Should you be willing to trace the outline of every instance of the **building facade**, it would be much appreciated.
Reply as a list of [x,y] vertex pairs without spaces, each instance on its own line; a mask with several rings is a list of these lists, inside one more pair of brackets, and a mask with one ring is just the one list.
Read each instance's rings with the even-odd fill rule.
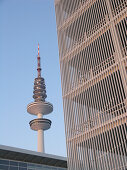
[[10,147],[2,145],[0,145],[0,170],[67,170],[67,163],[66,158],[58,156],[42,153],[32,151]]
[[67,145],[68,167],[69,170],[127,170],[127,50],[126,31],[127,25],[126,21],[127,13],[127,4],[126,0],[55,0],[55,5],[57,28],[59,51],[59,55],[61,75],[63,102],[65,125],[66,141]]

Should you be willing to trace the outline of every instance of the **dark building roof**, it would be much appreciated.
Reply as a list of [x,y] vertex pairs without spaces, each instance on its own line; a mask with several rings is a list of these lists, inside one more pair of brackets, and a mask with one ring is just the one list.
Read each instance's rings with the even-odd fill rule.
[[37,152],[23,149],[16,148],[8,146],[0,145],[0,158],[7,159],[15,160],[20,161],[32,163],[34,163],[46,165],[52,166],[59,167],[67,168],[67,161],[65,157],[64,157],[53,155],[48,154],[44,153]]

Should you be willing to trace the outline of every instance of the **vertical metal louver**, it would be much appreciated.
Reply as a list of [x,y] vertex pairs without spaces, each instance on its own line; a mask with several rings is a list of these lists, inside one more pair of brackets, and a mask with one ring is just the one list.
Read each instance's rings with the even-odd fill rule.
[[55,0],[55,4],[57,28],[61,77],[65,125],[67,147],[68,167],[69,170],[127,170],[127,42],[126,33],[127,25],[126,21],[127,15],[127,7],[126,0]]

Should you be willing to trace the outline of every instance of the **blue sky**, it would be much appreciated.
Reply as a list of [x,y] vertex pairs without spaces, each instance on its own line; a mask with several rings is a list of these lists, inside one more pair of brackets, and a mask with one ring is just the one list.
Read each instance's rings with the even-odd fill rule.
[[26,109],[28,104],[33,101],[32,94],[33,96],[33,89],[34,79],[37,75],[36,66],[37,68],[37,63],[36,59],[37,55],[37,46],[39,41],[40,47],[40,51],[42,71],[42,76],[45,78],[47,94],[47,101],[51,102],[54,107],[54,111],[50,115],[44,116],[52,121],[52,128],[45,132],[45,149],[46,153],[54,154],[57,155],[66,156],[66,148],[64,128],[64,121],[62,101],[62,97],[60,77],[59,59],[56,26],[54,3],[54,0],[0,0],[0,144],[22,148],[32,150],[37,150],[37,132],[32,131],[29,126],[29,121],[37,117],[28,114]]

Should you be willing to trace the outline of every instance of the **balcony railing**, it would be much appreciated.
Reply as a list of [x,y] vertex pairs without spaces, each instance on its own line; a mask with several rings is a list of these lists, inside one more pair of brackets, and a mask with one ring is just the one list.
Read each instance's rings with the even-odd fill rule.
[[114,58],[115,54],[113,54],[113,55],[101,62],[100,63],[100,64],[93,66],[93,70],[92,68],[93,72],[93,76],[97,75],[99,73],[107,68],[115,63],[115,58],[114,60],[115,56]]
[[124,102],[120,102],[122,103],[118,103],[118,104],[113,106],[109,106],[109,105],[101,111],[95,112],[94,114],[94,112],[91,114],[95,115],[97,115],[90,118],[90,119],[86,121],[81,124],[77,124],[77,129],[73,130],[72,129],[72,134],[77,135],[75,134],[80,134],[80,133],[89,131],[93,128],[96,128],[100,126],[103,126],[104,123],[111,121],[118,116],[121,115],[126,112],[126,107]]
[[79,38],[75,41],[73,41],[69,47],[65,49],[63,55],[61,56],[64,56],[60,58],[62,58],[66,55],[72,51],[74,51],[72,50],[79,46],[84,42],[88,39],[86,38],[90,38],[94,33],[95,35],[98,30],[99,32],[99,29],[106,25],[107,22],[109,22],[109,18],[106,14],[105,17],[100,19],[101,20],[97,23],[99,24],[93,25],[90,29],[89,27],[88,31],[84,32],[83,36]]
[[75,9],[68,13],[67,12],[63,19],[63,23],[69,22],[68,21],[69,18],[74,16],[79,13],[80,10],[86,6],[86,2],[87,3],[91,0],[87,0],[81,1],[79,0],[79,2],[75,8]]
[[113,17],[114,16],[118,14],[127,7],[127,3],[126,0],[122,0],[124,1],[120,0],[118,1],[120,2],[117,2],[117,5],[115,4],[116,2],[115,0],[113,1],[114,0],[109,0],[112,1],[111,5]]
[[[73,82],[71,87],[71,90],[73,90],[80,86],[84,83],[88,81],[98,74],[106,69],[115,63],[115,59],[114,58],[115,54],[113,54],[113,55],[109,57],[103,61],[98,64],[99,65],[94,65],[91,69],[83,74],[80,74],[79,79],[77,82]],[[70,89],[68,90],[69,92],[70,90]]]

